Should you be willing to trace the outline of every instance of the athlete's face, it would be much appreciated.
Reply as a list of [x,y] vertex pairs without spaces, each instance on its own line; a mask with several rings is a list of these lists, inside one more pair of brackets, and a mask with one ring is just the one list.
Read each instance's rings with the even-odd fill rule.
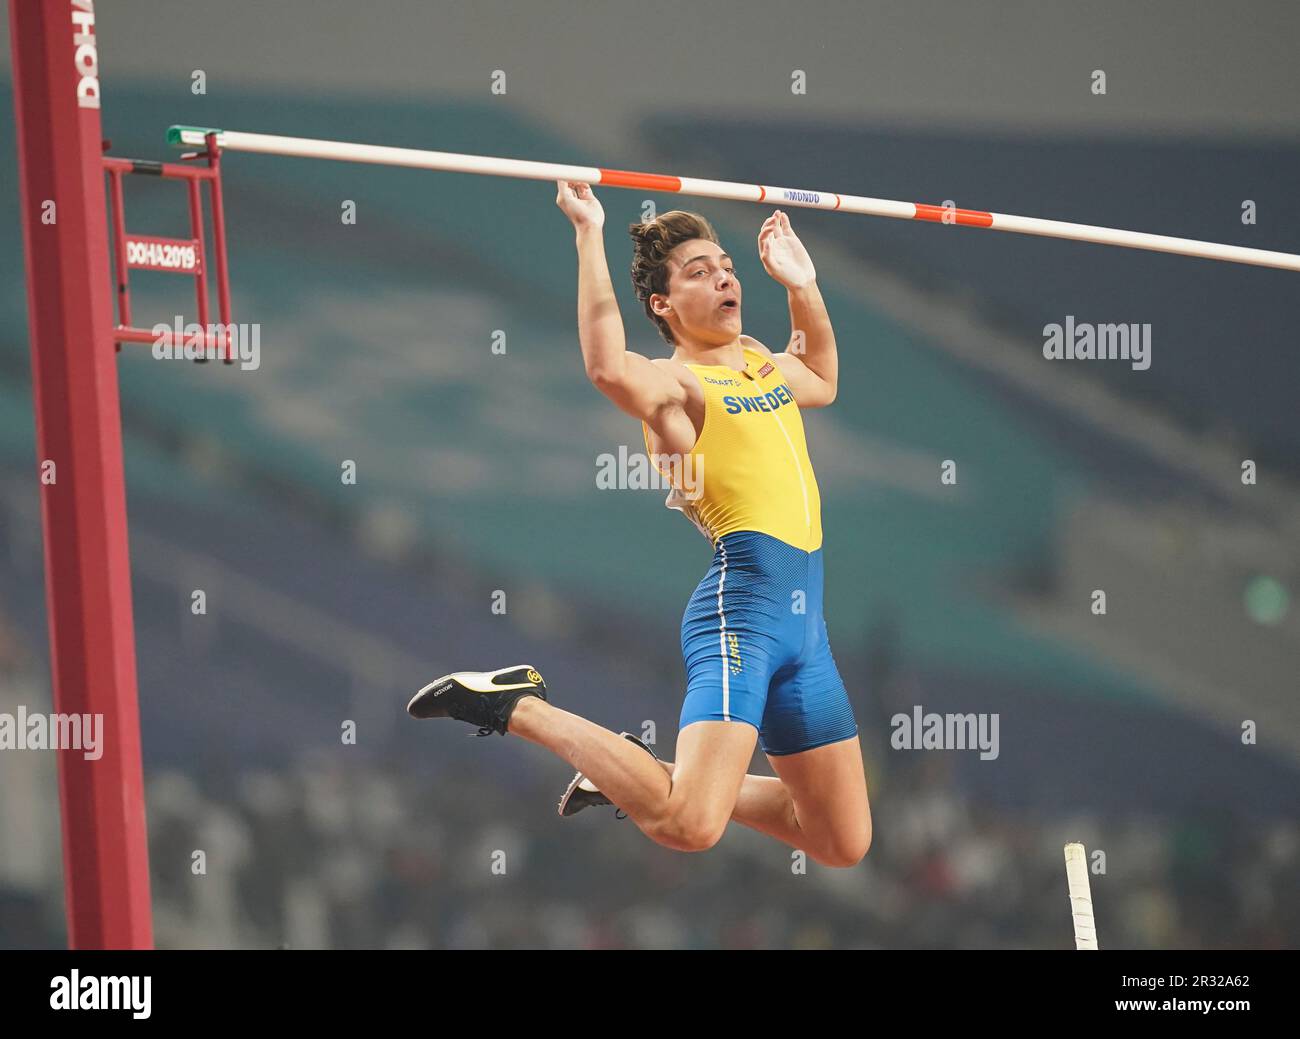
[[668,293],[657,297],[656,309],[687,337],[708,343],[725,344],[735,339],[741,330],[741,286],[735,274],[733,262],[720,245],[705,239],[692,239],[678,245],[669,256]]

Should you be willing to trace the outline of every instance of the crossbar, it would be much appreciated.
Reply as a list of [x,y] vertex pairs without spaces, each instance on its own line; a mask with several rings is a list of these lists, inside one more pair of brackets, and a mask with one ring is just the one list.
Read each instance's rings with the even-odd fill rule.
[[566,180],[613,187],[912,220],[996,230],[1109,245],[1295,271],[1300,271],[1300,255],[1275,251],[1069,222],[812,190],[467,154],[350,143],[177,125],[168,129],[168,142],[177,147],[199,146],[214,133],[217,146],[225,150],[376,164],[544,181]]

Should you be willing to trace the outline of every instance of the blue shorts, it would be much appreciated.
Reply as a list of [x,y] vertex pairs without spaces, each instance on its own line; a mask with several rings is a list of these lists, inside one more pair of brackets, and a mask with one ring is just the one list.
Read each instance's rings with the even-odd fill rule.
[[724,535],[716,544],[714,562],[689,601],[682,620],[681,642],[687,677],[687,692],[680,719],[680,728],[700,720],[745,721],[758,729],[761,749],[769,755],[789,755],[856,736],[858,730],[846,690],[831,653],[822,607],[824,573],[822,549],[808,554],[762,532],[742,531]]

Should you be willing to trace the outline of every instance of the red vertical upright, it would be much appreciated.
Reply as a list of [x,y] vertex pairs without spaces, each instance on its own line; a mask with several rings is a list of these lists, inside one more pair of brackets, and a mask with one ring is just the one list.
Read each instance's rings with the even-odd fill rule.
[[152,935],[116,353],[111,331],[113,322],[93,0],[17,0],[10,4],[15,97],[39,471],[54,464],[55,483],[41,483],[46,586],[55,711],[103,716],[102,757],[91,761],[80,751],[58,751],[69,944],[75,948],[148,948]]

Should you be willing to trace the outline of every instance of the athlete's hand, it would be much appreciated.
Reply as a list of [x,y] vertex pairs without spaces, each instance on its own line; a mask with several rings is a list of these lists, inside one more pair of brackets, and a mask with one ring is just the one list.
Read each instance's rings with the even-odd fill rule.
[[591,186],[584,182],[574,182],[559,180],[557,184],[557,192],[556,203],[571,221],[576,229],[604,227],[605,215],[603,208],[592,192]]
[[792,229],[788,217],[784,212],[777,210],[763,224],[758,237],[759,254],[766,271],[783,286],[792,290],[804,287],[816,281],[816,271],[808,252]]

